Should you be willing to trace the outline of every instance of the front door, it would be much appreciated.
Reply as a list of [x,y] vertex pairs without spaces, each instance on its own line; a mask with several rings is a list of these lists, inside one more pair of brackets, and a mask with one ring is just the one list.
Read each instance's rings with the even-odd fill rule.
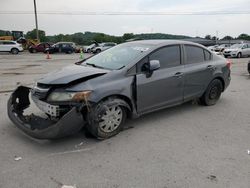
[[[137,68],[136,82],[137,86],[137,110],[139,114],[147,113],[154,110],[179,103],[183,102],[183,70],[184,66],[181,63],[181,51],[179,45],[171,45],[173,46],[168,46],[159,49],[138,63]],[[144,67],[150,60],[160,60],[160,69],[154,71],[152,75],[149,77],[145,74]]]

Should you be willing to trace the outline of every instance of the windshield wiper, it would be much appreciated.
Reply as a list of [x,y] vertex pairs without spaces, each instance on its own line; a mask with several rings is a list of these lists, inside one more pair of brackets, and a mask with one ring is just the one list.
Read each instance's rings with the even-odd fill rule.
[[106,69],[104,67],[96,65],[97,64],[87,63],[85,64],[88,65],[95,67],[96,68]]

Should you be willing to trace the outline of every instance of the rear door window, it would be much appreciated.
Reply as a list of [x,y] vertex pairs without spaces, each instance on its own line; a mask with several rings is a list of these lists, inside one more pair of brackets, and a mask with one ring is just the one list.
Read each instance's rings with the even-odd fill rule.
[[169,46],[161,48],[158,50],[154,52],[149,56],[149,60],[159,60],[161,68],[165,68],[174,67],[180,65],[181,61],[180,45],[174,45],[173,46]]
[[189,64],[197,63],[201,63],[205,61],[205,57],[203,48],[202,48],[195,46],[189,45],[185,45],[186,59],[186,63]]
[[6,45],[12,45],[16,43],[10,41],[6,41],[4,42],[2,43]]

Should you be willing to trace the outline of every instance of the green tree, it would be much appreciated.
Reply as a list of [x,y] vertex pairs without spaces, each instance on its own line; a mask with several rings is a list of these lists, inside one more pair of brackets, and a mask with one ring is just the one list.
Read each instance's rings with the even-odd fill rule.
[[214,36],[210,39],[214,40],[218,40],[220,39],[215,36]]
[[239,39],[246,40],[250,40],[250,36],[247,34],[241,33],[243,34],[241,34],[236,38]]
[[[36,39],[36,29],[31,30],[33,31],[28,31],[25,36],[27,39]],[[41,30],[38,30],[40,41],[43,42],[47,41],[47,40],[46,36],[45,31]]]
[[207,39],[211,40],[211,35],[207,35],[206,34],[205,39]]
[[221,39],[223,40],[233,40],[234,38],[230,36],[226,36]]
[[125,33],[122,37],[125,42],[126,40],[134,38],[134,34],[132,33]]

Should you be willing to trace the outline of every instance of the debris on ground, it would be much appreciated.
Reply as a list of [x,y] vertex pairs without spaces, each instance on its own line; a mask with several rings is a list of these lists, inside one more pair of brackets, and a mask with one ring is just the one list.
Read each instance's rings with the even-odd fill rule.
[[18,161],[22,159],[22,157],[15,156],[14,159],[16,161]]
[[69,185],[62,185],[62,187],[60,188],[76,188],[76,185],[73,186]]
[[214,175],[210,175],[206,178],[212,181],[217,181],[217,177]]
[[75,145],[75,148],[82,146],[84,143],[85,142],[80,142],[79,144]]
[[61,187],[59,188],[77,188],[76,185],[62,185],[64,184],[52,177],[50,177],[51,180],[57,184],[59,184],[57,185]]

